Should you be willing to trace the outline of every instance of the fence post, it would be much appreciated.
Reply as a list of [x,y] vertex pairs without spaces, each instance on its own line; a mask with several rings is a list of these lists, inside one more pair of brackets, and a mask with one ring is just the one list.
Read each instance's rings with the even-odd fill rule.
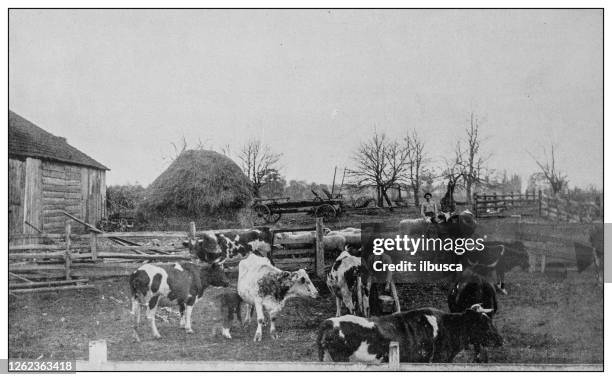
[[96,233],[92,231],[90,233],[90,247],[92,258],[92,260],[96,261],[97,259],[97,233]]
[[542,254],[541,257],[541,273],[543,273],[545,272],[546,260],[546,255]]
[[315,267],[316,273],[319,278],[323,278],[325,274],[324,259],[324,253],[323,230],[323,218],[319,217],[320,218],[316,218],[316,250]]
[[89,342],[89,361],[90,365],[97,366],[107,362],[107,342],[103,339],[101,340],[95,340]]
[[189,237],[187,237],[191,240],[195,240],[196,236],[196,226],[195,222],[191,221],[189,227]]
[[475,192],[473,195],[473,199],[474,205],[473,207],[474,211],[474,215],[477,219],[478,217],[478,194]]
[[65,237],[66,249],[64,257],[65,261],[65,277],[66,281],[71,279],[70,275],[70,271],[71,259],[70,255],[71,237],[70,238],[71,232],[71,225],[70,221],[67,221],[65,227],[65,232],[66,236]]
[[538,213],[539,217],[542,217],[542,191],[540,190],[538,190]]
[[389,369],[393,370],[394,371],[399,371],[400,369],[399,343],[396,341],[392,341],[389,345]]

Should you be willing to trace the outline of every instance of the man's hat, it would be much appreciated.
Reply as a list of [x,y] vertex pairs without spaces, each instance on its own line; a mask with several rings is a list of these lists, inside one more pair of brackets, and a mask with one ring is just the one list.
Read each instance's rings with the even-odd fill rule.
[[432,196],[432,194],[428,192],[424,194],[424,198],[425,198],[429,195],[431,198]]

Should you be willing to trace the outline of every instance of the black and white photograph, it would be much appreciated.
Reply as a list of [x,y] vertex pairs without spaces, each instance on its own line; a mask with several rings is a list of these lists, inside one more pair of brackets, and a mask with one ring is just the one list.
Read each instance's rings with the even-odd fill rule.
[[7,133],[5,244],[7,372],[164,371],[604,371],[604,8],[493,9],[350,8],[141,8],[8,8]]

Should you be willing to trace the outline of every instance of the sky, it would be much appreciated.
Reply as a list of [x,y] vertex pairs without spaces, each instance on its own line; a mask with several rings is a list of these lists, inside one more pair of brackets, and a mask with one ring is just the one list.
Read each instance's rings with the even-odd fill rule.
[[169,164],[176,144],[185,138],[189,144],[199,144],[218,151],[229,145],[234,153],[249,139],[258,138],[282,155],[282,174],[287,178],[331,184],[335,166],[350,169],[354,150],[375,131],[399,140],[414,128],[424,139],[432,167],[441,167],[445,158],[452,158],[456,141],[463,137],[472,111],[479,117],[484,151],[491,154],[488,167],[521,175],[525,186],[528,176],[539,169],[528,152],[543,160],[544,149],[555,143],[558,167],[568,175],[569,186],[603,185],[603,27],[601,10],[9,10],[9,108],[53,134],[66,137],[68,142],[110,168],[106,184],[151,183]]

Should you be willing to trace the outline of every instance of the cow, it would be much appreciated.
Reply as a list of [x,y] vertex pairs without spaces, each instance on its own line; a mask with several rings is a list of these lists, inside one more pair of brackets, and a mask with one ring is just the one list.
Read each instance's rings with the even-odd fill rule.
[[[230,332],[230,329],[235,315],[238,322],[241,322],[241,317],[240,308],[242,303],[242,299],[235,290],[228,292],[224,292],[215,296],[215,301],[217,305],[220,318],[222,320],[221,325],[221,335],[228,339],[232,339]],[[214,325],[212,332],[213,337],[218,330],[218,325]]]
[[[372,291],[372,286],[374,282],[384,282],[384,292],[392,291],[391,292],[395,308],[395,312],[400,312],[401,308],[397,291],[392,271],[377,272],[373,270],[375,262],[379,261],[385,264],[392,264],[393,262],[391,258],[388,254],[384,253],[379,255],[362,256],[362,282],[366,285],[363,294],[364,316],[369,317],[373,314],[381,314],[380,302],[378,298],[378,287],[375,285],[374,291]],[[374,299],[373,303],[370,301]]]
[[[498,309],[498,306],[495,286],[490,282],[470,267],[463,271],[462,276],[452,288],[447,298],[449,311],[454,313],[463,311],[475,304],[480,304],[484,309],[488,310],[487,315],[492,319]],[[474,362],[487,361],[487,352],[485,348],[478,344],[474,344]]]
[[399,344],[400,362],[451,362],[461,350],[469,348],[469,344],[478,344],[486,346],[501,346],[504,341],[486,313],[490,310],[483,309],[481,305],[475,305],[460,313],[446,313],[440,310],[431,308],[423,308],[369,319],[352,315],[330,318],[322,322],[319,328],[317,337],[318,355],[320,361],[330,360],[335,361],[357,361],[371,363],[389,362],[389,343],[396,340]]
[[[252,254],[238,264],[239,270],[237,288],[238,294],[247,305],[254,306],[256,312],[258,325],[253,341],[262,341],[262,329],[265,319],[265,311],[270,315],[270,333],[273,339],[277,339],[277,333],[275,325],[276,318],[288,299],[297,297],[318,299],[318,292],[304,269],[292,272],[281,270],[273,266],[269,259]],[[245,322],[250,321],[250,310],[247,310]]]
[[342,302],[347,307],[350,314],[357,314],[357,312],[366,317],[366,312],[364,309],[364,288],[362,282],[362,275],[365,270],[361,262],[361,258],[351,255],[346,249],[335,260],[326,278],[326,283],[331,293],[335,295],[336,301],[336,317],[341,316]]
[[524,270],[527,270],[529,266],[529,261],[527,252],[523,243],[519,241],[508,242],[489,241],[485,243],[485,250],[482,252],[474,252],[476,251],[466,252],[461,258],[465,268],[472,268],[472,270],[487,278],[494,284],[498,292],[507,295],[507,290],[505,284],[505,274],[515,267],[519,267]]
[[190,252],[196,256],[201,260],[208,263],[217,262],[222,263],[229,259],[241,259],[246,257],[252,252],[265,257],[269,257],[271,252],[272,234],[268,228],[263,228],[238,232],[233,232],[213,233],[209,231],[199,235],[198,239],[191,239],[183,242],[184,246],[189,248]]
[[153,335],[157,339],[161,338],[155,323],[155,316],[160,299],[165,298],[173,303],[178,304],[181,316],[180,325],[188,333],[193,333],[191,322],[191,315],[193,307],[202,296],[204,289],[210,286],[220,286],[227,287],[229,283],[223,269],[223,265],[217,263],[209,264],[177,263],[170,267],[166,267],[150,264],[145,264],[140,267],[129,276],[129,282],[132,298],[132,309],[131,314],[135,316],[135,325],[134,330],[138,339],[137,329],[140,323],[140,304],[145,304],[147,309],[146,316],[149,321]]
[[450,238],[454,239],[471,237],[475,232],[477,224],[476,219],[472,213],[467,209],[458,214],[444,213],[430,219],[425,218],[407,219],[400,221],[399,226],[400,234],[407,235],[413,237],[439,238],[441,239]]

